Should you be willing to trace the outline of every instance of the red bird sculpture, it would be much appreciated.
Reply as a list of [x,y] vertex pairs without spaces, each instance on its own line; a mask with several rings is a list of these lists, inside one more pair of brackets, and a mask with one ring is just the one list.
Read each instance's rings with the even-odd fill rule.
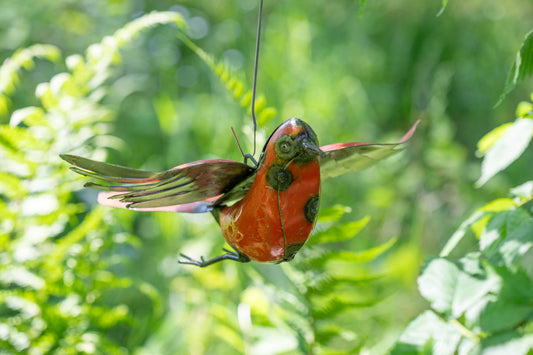
[[164,211],[198,213],[211,212],[221,229],[225,240],[235,251],[225,250],[226,254],[207,260],[195,260],[182,254],[181,263],[204,267],[223,260],[232,260],[242,262],[254,261],[272,263],[290,261],[307,240],[315,224],[319,208],[321,181],[352,171],[363,170],[402,150],[399,146],[412,136],[419,122],[415,123],[399,142],[391,144],[381,144],[356,142],[333,144],[320,147],[317,136],[308,124],[297,118],[291,118],[279,126],[268,139],[260,155],[258,163],[253,166],[234,161],[218,159],[198,161],[177,166],[169,170],[156,172],[134,169],[96,161],[69,154],[62,154],[61,158],[73,165],[72,170],[80,174],[104,181],[109,184],[87,182],[85,186],[106,191],[99,194],[98,202],[103,205],[143,211]]

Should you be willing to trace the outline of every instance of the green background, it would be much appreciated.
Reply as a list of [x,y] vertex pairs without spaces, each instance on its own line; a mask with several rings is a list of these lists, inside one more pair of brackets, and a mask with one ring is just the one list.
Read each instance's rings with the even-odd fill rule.
[[[309,1],[265,1],[263,39],[259,62],[258,91],[277,114],[260,121],[258,150],[273,129],[290,117],[300,117],[312,126],[322,144],[357,141],[395,143],[417,119],[423,120],[405,152],[363,172],[348,174],[322,184],[321,209],[342,205],[351,209],[341,217],[341,222],[357,221],[369,215],[371,222],[352,240],[327,246],[335,250],[362,251],[399,238],[393,248],[366,267],[383,272],[385,282],[371,287],[381,302],[369,308],[352,309],[347,323],[353,332],[346,341],[375,353],[384,353],[411,319],[428,305],[415,290],[419,268],[427,255],[436,255],[459,224],[478,207],[506,193],[509,188],[522,183],[531,172],[532,150],[480,189],[473,186],[480,173],[480,160],[476,156],[476,142],[492,128],[513,120],[517,103],[528,98],[531,80],[521,85],[495,108],[515,55],[531,25],[533,3],[528,0],[499,1],[495,0],[451,1],[442,15],[436,16],[442,5],[439,1],[407,1],[369,0],[363,8],[354,0]],[[125,261],[111,267],[111,272],[151,285],[150,292],[129,293],[127,288],[106,293],[104,304],[127,304],[131,322],[111,329],[106,336],[124,352],[209,354],[251,351],[255,354],[275,353],[272,343],[290,344],[280,350],[292,354],[295,340],[268,314],[277,308],[282,315],[286,310],[272,301],[271,293],[290,286],[279,265],[223,264],[203,271],[176,264],[180,251],[192,256],[218,256],[224,241],[211,216],[105,210],[103,214],[112,216],[114,227],[103,232],[110,238],[119,234],[131,235],[138,247],[110,248],[105,252],[120,255]],[[152,170],[164,170],[188,161],[216,158],[242,160],[229,127],[234,127],[246,151],[252,150],[250,109],[242,107],[212,70],[176,37],[176,27],[161,26],[148,30],[121,51],[123,59],[106,82],[102,104],[114,114],[106,130],[106,144],[91,143],[98,147],[109,146],[106,162]],[[153,11],[179,11],[189,23],[188,35],[196,45],[236,72],[232,74],[251,88],[257,14],[256,0],[126,1],[4,0],[0,2],[0,61],[11,56],[16,50],[39,42],[57,46],[64,56],[85,53],[85,49],[141,15]],[[22,70],[8,110],[0,116],[0,124],[7,124],[12,111],[37,103],[34,86],[65,70],[64,64],[38,60],[31,71]],[[95,193],[83,189],[70,200],[82,203],[78,217],[94,207]],[[250,305],[253,331],[246,331],[241,320],[243,303]],[[465,241],[458,250],[468,250],[475,241]],[[73,230],[81,219],[70,219],[69,228]],[[84,149],[64,152],[82,154]]]

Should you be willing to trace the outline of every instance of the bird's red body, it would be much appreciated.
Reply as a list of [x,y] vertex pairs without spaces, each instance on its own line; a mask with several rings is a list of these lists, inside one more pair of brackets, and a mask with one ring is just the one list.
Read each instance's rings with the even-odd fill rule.
[[[253,183],[245,197],[233,205],[222,209],[219,223],[226,241],[237,250],[255,261],[264,262],[275,262],[291,260],[308,238],[315,224],[318,208],[320,189],[320,167],[318,154],[307,161],[288,160],[279,157],[274,148],[274,144],[267,145],[264,154],[264,160],[258,169]],[[294,119],[288,121],[277,130],[270,139],[273,143],[283,136],[295,136],[311,128],[306,125],[304,126]],[[284,186],[270,184],[267,178],[268,174],[272,174],[272,168],[278,166],[284,168],[283,174],[291,176],[290,183]]]

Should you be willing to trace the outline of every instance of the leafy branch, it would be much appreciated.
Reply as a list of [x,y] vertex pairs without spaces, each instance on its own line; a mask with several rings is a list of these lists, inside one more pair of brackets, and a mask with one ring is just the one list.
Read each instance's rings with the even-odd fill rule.
[[[434,354],[491,354],[504,352],[527,355],[533,348],[533,334],[530,329],[533,318],[533,277],[523,268],[528,262],[527,252],[533,248],[533,181],[528,181],[510,191],[511,197],[498,199],[487,204],[478,210],[460,226],[444,247],[439,257],[428,259],[417,282],[420,293],[430,304],[431,309],[424,312],[409,324],[392,350],[392,354],[406,354],[430,352]],[[532,139],[533,127],[531,123],[531,104],[522,102],[517,113],[519,117],[514,123],[501,126],[485,136],[477,146],[485,153],[479,185],[484,183],[519,157]],[[449,256],[460,242],[468,235],[472,230],[478,242],[478,249],[458,259]]]

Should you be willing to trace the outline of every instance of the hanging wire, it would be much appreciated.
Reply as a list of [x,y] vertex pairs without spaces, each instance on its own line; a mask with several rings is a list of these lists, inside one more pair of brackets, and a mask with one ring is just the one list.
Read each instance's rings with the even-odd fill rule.
[[259,9],[258,22],[255,53],[254,71],[252,92],[251,107],[251,112],[253,123],[254,138],[253,147],[254,145],[252,156],[255,156],[256,152],[256,142],[257,120],[255,114],[255,106],[256,92],[257,80],[258,68],[259,54],[261,34],[262,17],[263,5],[263,0],[260,0]]

